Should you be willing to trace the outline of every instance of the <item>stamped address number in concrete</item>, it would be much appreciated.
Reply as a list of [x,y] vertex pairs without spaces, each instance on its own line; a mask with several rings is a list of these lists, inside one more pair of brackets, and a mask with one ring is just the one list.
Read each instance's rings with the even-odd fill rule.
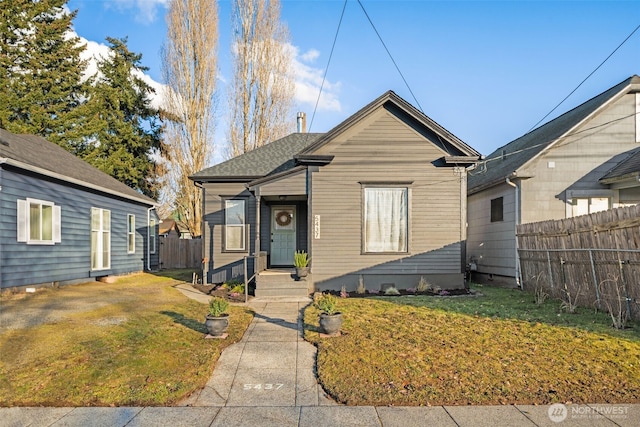
[[277,390],[281,389],[284,385],[285,384],[278,384],[266,383],[264,384],[261,383],[257,384],[244,384],[243,388],[245,389],[243,390]]

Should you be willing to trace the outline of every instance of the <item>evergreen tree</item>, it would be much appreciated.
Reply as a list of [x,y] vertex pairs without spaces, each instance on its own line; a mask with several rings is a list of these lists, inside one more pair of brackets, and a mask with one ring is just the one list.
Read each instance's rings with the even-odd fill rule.
[[99,62],[97,75],[95,76],[86,107],[88,119],[86,129],[90,134],[79,154],[83,159],[122,182],[150,197],[157,198],[157,187],[156,170],[153,155],[158,154],[161,147],[160,112],[151,105],[150,95],[156,91],[140,77],[149,69],[141,65],[142,55],[131,52],[127,46],[127,39],[106,38],[110,48],[110,55]]
[[83,115],[78,109],[86,95],[86,84],[81,81],[86,65],[80,58],[80,54],[85,48],[77,37],[70,37],[71,25],[77,12],[67,12],[64,7],[68,0],[0,0],[0,127],[16,133],[37,134],[64,147],[70,151],[75,152],[74,144],[81,138],[84,127],[82,125]]

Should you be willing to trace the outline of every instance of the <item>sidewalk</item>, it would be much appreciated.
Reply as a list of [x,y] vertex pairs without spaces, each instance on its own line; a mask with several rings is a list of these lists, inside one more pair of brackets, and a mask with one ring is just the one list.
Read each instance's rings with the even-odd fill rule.
[[191,396],[175,407],[0,408],[0,426],[78,426],[119,427],[150,426],[191,427],[226,426],[290,426],[294,427],[353,426],[382,426],[386,427],[439,426],[636,426],[640,425],[640,405],[573,405],[553,407],[551,413],[558,422],[552,421],[548,406],[515,405],[497,406],[381,407],[366,406],[352,407],[337,404],[328,398],[316,381],[314,372],[316,348],[302,339],[301,310],[309,303],[309,299],[295,300],[255,300],[249,304],[257,313],[241,341],[227,348],[222,354],[210,380],[202,391]]

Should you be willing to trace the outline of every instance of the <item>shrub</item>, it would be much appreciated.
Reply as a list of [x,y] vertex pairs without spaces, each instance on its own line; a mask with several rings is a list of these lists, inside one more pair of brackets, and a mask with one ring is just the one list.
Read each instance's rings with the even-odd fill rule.
[[218,317],[225,313],[228,308],[229,304],[224,298],[220,297],[213,297],[209,302],[209,313],[211,316]]
[[328,315],[334,315],[337,311],[337,298],[329,293],[321,294],[317,295],[314,299],[314,306],[319,310],[324,313]]

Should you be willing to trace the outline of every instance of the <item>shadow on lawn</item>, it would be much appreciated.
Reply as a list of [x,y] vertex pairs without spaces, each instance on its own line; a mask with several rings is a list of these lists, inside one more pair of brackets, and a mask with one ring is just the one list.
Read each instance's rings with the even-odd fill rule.
[[169,317],[173,319],[174,323],[176,323],[198,332],[207,333],[206,327],[204,323],[191,318],[186,317],[182,314],[171,311],[161,311],[160,313]]

